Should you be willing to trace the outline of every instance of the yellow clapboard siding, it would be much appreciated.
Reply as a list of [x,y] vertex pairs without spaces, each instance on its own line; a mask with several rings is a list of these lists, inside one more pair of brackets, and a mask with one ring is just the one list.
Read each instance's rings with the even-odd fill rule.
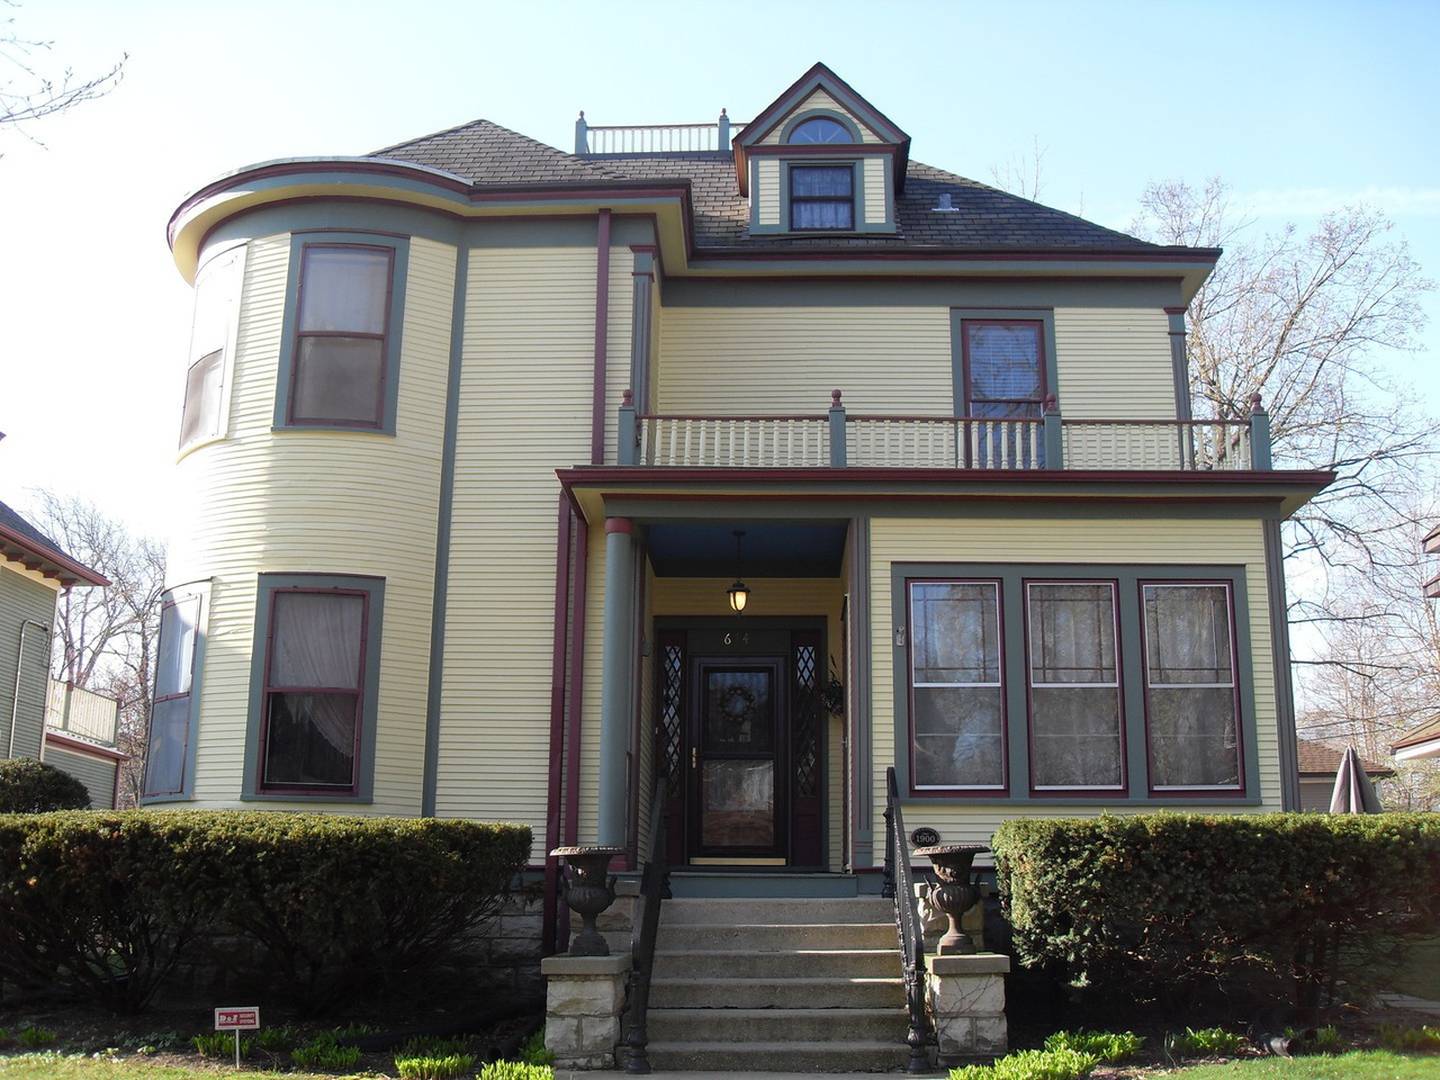
[[251,241],[233,369],[229,437],[185,455],[176,468],[177,528],[169,556],[168,581],[177,584],[208,577],[213,583],[200,702],[195,799],[211,806],[240,806],[249,702],[258,574],[272,572],[373,575],[385,578],[373,804],[355,809],[369,813],[416,814],[420,807],[429,642],[434,579],[434,551],[455,266],[455,248],[421,239],[411,241],[401,348],[396,436],[345,432],[271,432],[291,237],[282,234]]
[[886,222],[886,169],[889,159],[878,156],[870,156],[862,159],[864,211],[864,222],[872,224],[882,224]]
[[777,158],[764,157],[757,160],[757,178],[758,222],[762,225],[777,225],[781,224],[780,162]]
[[1058,308],[1054,311],[1058,396],[1062,415],[1068,419],[1176,419],[1174,380],[1167,317],[1162,309]]
[[[1257,744],[1262,810],[1281,809],[1274,678],[1262,530],[1258,520],[1169,520],[1129,519],[1121,530],[1114,520],[1049,520],[1027,519],[873,519],[871,523],[872,698],[875,820],[876,837],[884,836],[885,767],[894,763],[895,731],[891,563],[903,562],[1195,564],[1245,565]],[[1022,806],[995,806],[978,799],[966,806],[917,801],[910,825],[927,824],[941,829],[946,842],[986,842],[1001,822],[1009,817],[1070,816],[1107,812],[1135,812],[1146,808],[1104,803],[1055,807],[1036,800]],[[1254,807],[1237,807],[1197,800],[1191,809],[1201,812],[1253,811]]]
[[[542,845],[545,825],[558,495],[555,468],[589,460],[595,317],[596,256],[593,247],[513,249],[475,248],[469,258],[462,366],[446,620],[436,807],[438,815],[512,820],[530,825]],[[628,385],[629,251],[611,262],[611,284],[625,290],[623,301],[612,298],[608,347],[612,361],[620,354],[624,383]]]
[[874,143],[883,141],[880,137],[851,112],[839,104],[832,96],[822,89],[817,89],[779,121],[773,130],[761,140],[761,145],[772,145],[779,144],[781,140],[781,133],[790,116],[816,109],[826,109],[840,114],[851,120],[860,131],[862,143]]
[[846,408],[855,413],[951,415],[953,408],[949,309],[942,307],[800,307],[692,308],[666,307],[663,314],[664,352],[658,364],[658,413],[823,414],[829,407],[831,389],[842,389]]

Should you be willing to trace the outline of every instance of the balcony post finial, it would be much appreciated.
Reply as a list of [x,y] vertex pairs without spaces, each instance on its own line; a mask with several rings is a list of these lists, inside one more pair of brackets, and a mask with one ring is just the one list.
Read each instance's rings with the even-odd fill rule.
[[588,141],[588,127],[583,110],[580,110],[575,126],[575,145],[574,154],[583,156],[589,152]]
[[1250,411],[1252,415],[1263,411],[1262,396],[1257,390],[1250,397]]
[[1063,424],[1061,412],[1055,395],[1051,394],[1044,399],[1042,407],[1043,468],[1054,470],[1063,469]]
[[730,141],[730,120],[726,110],[723,106],[717,124],[717,134],[718,138],[717,149],[722,151],[726,149]]
[[841,389],[837,388],[831,391],[831,407],[838,407],[841,405],[842,393]]
[[1269,471],[1273,468],[1271,445],[1270,418],[1263,406],[1261,395],[1257,392],[1252,394],[1250,401],[1250,464],[1252,469]]
[[618,463],[622,465],[633,465],[638,464],[639,431],[635,406],[633,389],[625,389],[622,394],[622,402],[618,411],[617,424],[617,447]]
[[633,406],[634,393],[633,389],[628,389],[628,388],[622,391],[622,406]]
[[830,464],[833,467],[843,467],[847,464],[846,415],[845,410],[841,402],[842,392],[838,388],[832,390],[829,414]]

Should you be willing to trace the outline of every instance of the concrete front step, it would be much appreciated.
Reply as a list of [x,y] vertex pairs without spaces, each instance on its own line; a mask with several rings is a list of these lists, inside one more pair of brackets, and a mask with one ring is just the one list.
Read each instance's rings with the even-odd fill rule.
[[909,1025],[904,1007],[876,1009],[821,1009],[653,1008],[648,1011],[647,1026],[650,1039],[660,1042],[688,1041],[753,1043],[758,1042],[823,1042],[829,1040],[886,1042],[893,1039],[902,1045]]
[[767,924],[828,924],[887,923],[893,926],[893,901],[871,897],[802,899],[772,898],[765,899],[679,898],[667,901],[661,907],[662,924],[666,927],[704,925]]
[[663,916],[657,939],[657,949],[673,949],[739,951],[785,951],[799,949],[862,949],[897,948],[894,923],[779,923],[749,922],[730,925],[672,925],[665,922]]
[[903,1068],[910,1058],[903,1037],[898,1043],[886,1040],[843,1042],[838,1041],[733,1043],[693,1041],[650,1042],[647,1049],[650,1062],[654,1070],[727,1071],[750,1073],[779,1072],[884,1072]]
[[825,1010],[845,1008],[864,1009],[887,1009],[905,1006],[904,982],[898,976],[891,978],[794,978],[788,979],[700,977],[689,979],[656,979],[651,983],[651,1008],[680,1009],[800,1009]]
[[885,948],[817,950],[805,949],[765,951],[692,949],[688,948],[657,949],[653,973],[655,979],[702,979],[707,977],[741,979],[795,979],[840,977],[881,978],[899,975],[901,964],[897,945],[892,939]]

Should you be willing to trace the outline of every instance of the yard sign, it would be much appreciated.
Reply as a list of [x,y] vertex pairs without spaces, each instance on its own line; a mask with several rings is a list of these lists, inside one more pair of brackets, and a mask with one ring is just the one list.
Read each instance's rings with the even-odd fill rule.
[[233,1031],[235,1040],[235,1062],[237,1070],[241,1067],[241,1030],[257,1030],[260,1026],[258,1005],[246,1007],[217,1007],[214,1011],[214,1026],[217,1031]]

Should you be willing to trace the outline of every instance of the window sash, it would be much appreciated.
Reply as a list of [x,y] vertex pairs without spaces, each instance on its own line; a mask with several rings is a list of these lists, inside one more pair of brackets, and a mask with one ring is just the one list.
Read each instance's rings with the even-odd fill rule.
[[[197,594],[167,599],[163,605],[156,647],[156,664],[151,707],[146,738],[147,753],[141,798],[181,795],[185,790],[189,760],[189,741],[195,669],[199,638],[198,625],[202,599]],[[162,766],[172,770],[163,777],[156,775]],[[181,641],[173,642],[178,632]]]
[[[1085,791],[1102,792],[1124,792],[1127,788],[1125,752],[1125,721],[1121,665],[1122,639],[1119,619],[1118,582],[1114,580],[1068,579],[1025,581],[1027,645],[1026,652],[1027,704],[1030,753],[1031,790],[1049,792]],[[1110,657],[1100,656],[1100,671],[1110,671],[1112,677],[1089,681],[1054,681],[1043,678],[1037,670],[1036,649],[1041,646],[1042,638],[1036,627],[1042,623],[1035,610],[1036,589],[1075,586],[1105,587],[1109,596],[1110,634]],[[1066,691],[1091,692],[1113,690],[1117,781],[1113,783],[1083,783],[1043,784],[1034,782],[1040,765],[1037,743],[1038,738],[1110,739],[1110,732],[1041,733],[1044,722],[1036,696]],[[1041,664],[1041,669],[1058,667],[1076,671],[1081,670],[1075,665]]]
[[[1037,417],[1041,415],[1048,388],[1045,362],[1044,322],[1039,320],[1019,319],[963,319],[961,324],[962,356],[964,368],[964,399],[968,416],[989,416],[993,414],[976,406],[1010,406],[1004,414],[1013,417]],[[992,327],[1000,327],[1012,329],[1025,328],[1033,334],[1036,371],[1036,394],[995,394],[977,390],[974,377],[975,367],[974,356],[975,350],[974,331]]]
[[[1226,580],[1180,581],[1140,581],[1141,632],[1145,686],[1145,717],[1147,741],[1147,764],[1151,777],[1151,790],[1155,792],[1182,793],[1234,792],[1245,790],[1245,760],[1243,736],[1243,720],[1239,690],[1238,661],[1233,586]],[[1221,590],[1225,620],[1220,624],[1225,629],[1230,677],[1228,681],[1204,682],[1156,682],[1152,680],[1152,659],[1158,652],[1157,643],[1152,637],[1150,597],[1162,590],[1186,590]],[[1230,690],[1230,732],[1216,731],[1222,747],[1232,753],[1236,780],[1232,783],[1156,783],[1154,779],[1158,771],[1154,743],[1163,738],[1180,738],[1156,733],[1154,720],[1157,713],[1155,690],[1170,695],[1191,691]]]
[[182,410],[182,420],[179,444],[181,449],[193,443],[219,434],[221,405],[223,394],[224,350],[220,349],[209,353],[195,361],[187,371],[186,390]]
[[[389,378],[391,322],[391,311],[395,279],[395,248],[379,245],[318,242],[305,244],[301,247],[299,282],[295,304],[295,331],[290,364],[291,368],[286,423],[297,426],[313,425],[372,429],[382,429],[385,422],[385,401]],[[328,338],[378,342],[379,363],[375,376],[374,411],[369,417],[327,415],[331,410],[316,408],[305,414],[299,411],[302,370],[310,353],[306,342]],[[360,316],[353,327],[319,326],[307,329],[307,285],[314,289],[316,285],[309,277],[317,264],[311,261],[312,254],[322,256],[329,252],[371,253],[385,259],[385,286],[382,298],[378,297],[381,310]]]
[[[955,578],[914,580],[907,583],[907,618],[910,756],[911,760],[910,786],[913,791],[964,791],[978,793],[1002,794],[1008,790],[1008,745],[1003,624],[1003,590],[999,581],[992,579]],[[996,676],[993,680],[917,680],[917,642],[922,619],[919,608],[926,601],[916,593],[927,586],[978,586],[992,591],[993,604],[983,618],[993,613],[993,621],[982,628],[982,655],[968,667],[982,671],[988,666],[988,650],[984,646],[985,637],[993,641],[996,652],[995,668]],[[983,746],[995,742],[997,783],[921,783],[917,777],[922,740],[942,743],[947,740],[954,746],[980,741]],[[996,721],[995,731],[920,731],[917,724],[921,691],[969,691],[961,698],[979,703],[981,709],[993,694]]]
[[[363,590],[296,586],[270,589],[269,620],[265,644],[264,677],[261,698],[263,712],[259,743],[258,789],[263,792],[325,792],[338,794],[355,793],[359,788],[364,717],[370,604],[369,594]],[[276,640],[282,596],[303,595],[334,597],[354,597],[360,600],[357,674],[353,686],[331,686],[283,684],[273,681],[277,653]],[[270,781],[271,718],[276,697],[287,695],[346,696],[352,698],[353,747],[351,751],[351,775],[348,783]]]
[[[853,166],[848,165],[791,165],[788,170],[791,223],[791,229],[795,231],[852,231],[855,227],[855,183]],[[845,178],[844,191],[801,193],[800,189],[808,176],[817,178],[823,173]],[[847,220],[834,224],[807,223],[801,220],[808,216],[808,207],[818,211],[827,207],[843,214]]]

